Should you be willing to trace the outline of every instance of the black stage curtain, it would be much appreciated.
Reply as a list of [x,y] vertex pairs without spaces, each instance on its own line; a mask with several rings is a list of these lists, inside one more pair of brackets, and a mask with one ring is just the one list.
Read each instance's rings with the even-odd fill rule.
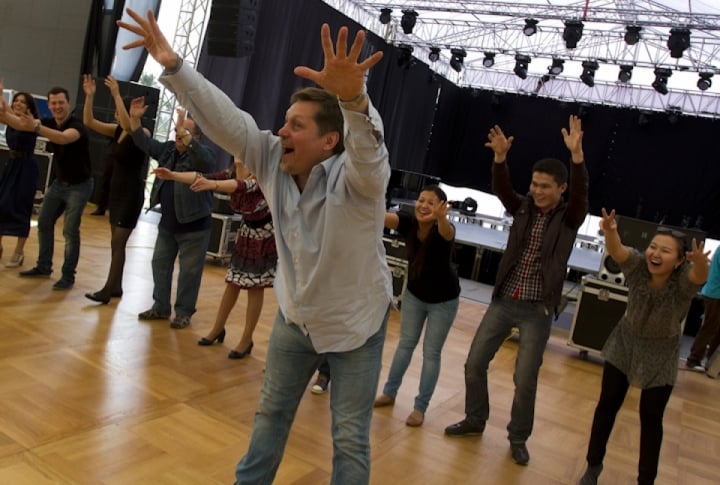
[[533,163],[541,158],[552,157],[570,162],[560,131],[568,122],[569,115],[578,114],[583,120],[585,157],[590,175],[590,213],[599,215],[602,207],[616,210],[619,214],[682,227],[700,228],[715,238],[720,237],[720,220],[716,208],[720,206],[720,160],[714,148],[713,134],[718,132],[718,121],[704,118],[681,116],[672,121],[665,113],[643,114],[634,109],[572,103],[537,97],[463,88],[442,87],[431,140],[428,171],[440,175],[444,182],[457,186],[473,188],[489,192],[492,152],[484,146],[489,128],[497,123],[507,135],[515,137],[508,159],[515,189],[522,194],[528,190]]
[[[458,87],[442,77],[432,75],[427,65],[416,59],[409,65],[399,65],[397,48],[388,45],[379,37],[369,33],[365,55],[381,49],[386,57],[368,73],[368,91],[384,120],[386,139],[393,167],[435,175],[452,185],[490,191],[491,151],[484,146],[489,128],[496,123],[516,138],[508,159],[516,190],[522,193],[528,191],[533,163],[541,158],[552,157],[570,162],[560,131],[572,113],[583,117],[584,148],[590,174],[590,206],[592,214],[598,215],[602,207],[615,208],[619,214],[680,226],[700,228],[720,238],[720,218],[714,209],[720,206],[720,164],[713,145],[713,133],[717,133],[717,122],[706,118],[681,117],[671,124],[666,114],[642,115],[632,109],[589,105],[524,95]],[[199,70],[229,94],[236,104],[253,115],[261,128],[276,131],[282,124],[292,91],[310,83],[292,74],[294,66],[305,65],[317,69],[323,67],[319,35],[321,23],[328,22],[334,34],[341,25],[349,26],[351,39],[360,26],[319,0],[288,2],[280,0],[263,0],[260,6],[254,54],[244,59],[211,59],[203,47]]]

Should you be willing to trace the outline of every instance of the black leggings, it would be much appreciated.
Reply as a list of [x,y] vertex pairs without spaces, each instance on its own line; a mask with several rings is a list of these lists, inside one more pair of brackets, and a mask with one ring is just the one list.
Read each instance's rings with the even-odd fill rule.
[[[638,470],[638,484],[653,484],[657,473],[658,463],[663,434],[663,414],[673,388],[673,386],[660,386],[641,390],[640,411],[639,412],[641,425],[640,452]],[[588,465],[598,465],[602,463],[606,452],[606,447],[617,413],[622,405],[629,386],[627,376],[614,366],[606,362],[604,366],[600,399],[596,408],[591,433],[587,456]]]

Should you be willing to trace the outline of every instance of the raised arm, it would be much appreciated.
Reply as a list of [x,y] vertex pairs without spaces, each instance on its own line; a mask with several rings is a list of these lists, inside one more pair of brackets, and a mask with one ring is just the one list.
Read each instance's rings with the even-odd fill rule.
[[686,253],[686,258],[692,265],[688,275],[689,280],[693,283],[700,285],[706,283],[709,273],[709,266],[710,262],[709,257],[710,251],[704,251],[704,242],[697,243],[696,239],[692,239],[692,249]]
[[569,126],[566,130],[565,126],[561,130],[565,144],[571,154],[571,159],[574,164],[579,164],[584,162],[584,156],[582,144],[582,140],[584,133],[582,129],[581,119],[574,115],[569,116]]
[[[116,79],[109,74],[104,81],[105,86],[109,89],[112,98],[114,102],[118,123],[122,128],[125,131],[129,133],[132,131],[129,114],[125,106],[125,103],[120,93],[119,85]],[[149,135],[149,132],[145,133]]]
[[506,136],[502,130],[498,125],[494,125],[490,130],[487,137],[488,141],[484,145],[491,149],[494,155],[492,167],[492,191],[500,200],[505,208],[509,213],[514,215],[519,208],[521,203],[521,198],[513,189],[509,170],[506,161],[508,153],[514,140],[513,136]]
[[96,86],[95,81],[90,74],[83,74],[83,90],[85,94],[85,97],[83,109],[83,123],[89,128],[105,136],[113,137],[116,129],[117,125],[113,123],[102,122],[94,117],[93,108],[94,100],[94,96],[96,92]]
[[630,248],[623,245],[620,237],[617,231],[617,223],[615,219],[615,210],[613,210],[608,214],[605,208],[602,208],[602,216],[599,222],[599,228],[603,231],[605,239],[605,251],[618,263],[622,263],[626,261],[630,254]]
[[506,161],[507,155],[512,145],[514,138],[513,136],[507,137],[498,125],[494,125],[490,130],[487,137],[489,141],[485,143],[485,146],[491,149],[494,154],[494,163],[503,163]]
[[455,229],[448,219],[447,215],[450,205],[447,201],[440,201],[440,204],[435,208],[434,213],[438,226],[438,233],[447,241],[452,241],[455,236]]

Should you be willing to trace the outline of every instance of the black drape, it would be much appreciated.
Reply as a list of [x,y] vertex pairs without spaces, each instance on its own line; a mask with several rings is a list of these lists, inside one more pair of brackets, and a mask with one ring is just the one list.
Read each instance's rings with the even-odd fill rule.
[[[489,128],[496,124],[515,139],[508,161],[515,189],[522,193],[528,191],[533,163],[542,158],[551,157],[570,162],[560,131],[572,113],[581,115],[585,132],[584,149],[590,175],[590,213],[599,214],[601,207],[614,208],[621,214],[681,226],[697,226],[720,238],[720,219],[715,210],[720,204],[720,170],[713,137],[718,131],[716,121],[705,118],[681,117],[672,124],[663,112],[650,116],[650,123],[638,123],[639,113],[634,109],[574,103],[528,95],[458,87],[446,79],[433,74],[425,63],[415,59],[410,64],[398,62],[398,50],[375,35],[368,33],[364,56],[379,49],[384,52],[384,59],[368,73],[368,91],[384,122],[386,139],[392,167],[438,176],[451,185],[489,191],[492,152],[484,146]],[[290,96],[296,89],[311,83],[294,75],[292,69],[300,64],[321,70],[320,25],[328,22],[334,34],[340,25],[348,25],[351,39],[360,26],[319,0],[287,1],[263,0],[260,5],[254,53],[248,59],[211,59],[203,47],[199,69],[231,96],[235,103],[253,115],[261,128],[275,131],[282,125]]]

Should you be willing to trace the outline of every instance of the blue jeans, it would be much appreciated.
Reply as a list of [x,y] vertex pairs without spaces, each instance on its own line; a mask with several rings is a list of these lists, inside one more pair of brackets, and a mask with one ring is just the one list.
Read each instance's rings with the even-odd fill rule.
[[296,324],[288,324],[279,309],[269,342],[265,371],[265,377],[248,450],[236,467],[236,485],[259,485],[272,483],[283,455],[290,429],[300,401],[312,376],[322,359],[326,357],[332,373],[333,384],[330,390],[330,405],[332,416],[333,466],[331,483],[337,485],[369,483],[370,465],[369,431],[375,393],[377,388],[388,316],[387,312],[379,330],[366,341],[364,345],[352,351],[318,354],[309,338]]
[[524,443],[531,434],[534,420],[534,410],[539,370],[543,360],[543,354],[550,334],[553,314],[543,303],[520,301],[507,298],[498,298],[491,303],[484,316],[471,345],[465,368],[466,398],[465,410],[467,419],[471,424],[479,425],[489,418],[489,406],[487,372],[489,364],[514,326],[519,328],[519,344],[516,358],[514,377],[515,391],[511,413],[511,420],[507,427],[510,443]]
[[435,388],[439,375],[441,363],[441,352],[451,327],[457,314],[459,303],[459,298],[435,304],[426,303],[414,296],[410,291],[406,290],[403,295],[402,301],[400,339],[394,355],[388,378],[383,391],[385,395],[395,398],[405,373],[411,361],[414,350],[417,345],[426,320],[427,324],[423,344],[423,360],[418,394],[415,399],[414,409],[425,413]]
[[73,281],[80,254],[80,226],[82,213],[87,204],[93,189],[93,178],[89,179],[83,182],[71,185],[57,180],[53,181],[45,193],[38,218],[38,233],[39,253],[36,266],[40,271],[50,273],[52,269],[54,246],[54,230],[57,219],[64,213],[63,235],[65,240],[64,261],[62,268],[62,278]]
[[153,292],[154,303],[152,308],[159,313],[169,315],[171,308],[171,293],[173,273],[176,257],[179,257],[179,272],[177,280],[177,286],[176,299],[174,307],[176,316],[190,316],[195,313],[197,300],[201,282],[210,235],[210,230],[174,234],[158,226],[158,233],[153,254],[152,267],[154,287]]

